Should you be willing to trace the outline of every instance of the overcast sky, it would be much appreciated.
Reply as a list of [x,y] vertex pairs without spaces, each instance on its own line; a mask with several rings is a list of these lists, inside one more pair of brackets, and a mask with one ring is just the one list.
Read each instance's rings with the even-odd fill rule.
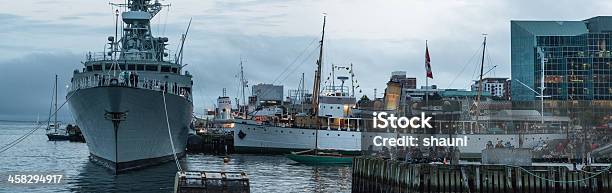
[[[382,92],[392,71],[401,70],[418,79],[418,85],[424,85],[424,58],[425,40],[429,41],[434,77],[430,82],[444,88],[467,88],[475,76],[483,33],[488,33],[487,68],[498,65],[488,76],[510,77],[510,20],[581,20],[600,15],[610,15],[612,5],[611,1],[517,0],[408,0],[386,1],[334,0],[242,0],[238,1],[218,0],[165,0],[172,6],[160,12],[153,22],[154,35],[170,37],[170,49],[175,50],[181,34],[185,29],[190,17],[194,19],[186,46],[184,62],[189,64],[185,69],[194,75],[194,103],[197,113],[211,107],[215,99],[222,94],[222,88],[227,88],[231,98],[236,97],[240,57],[245,60],[245,75],[251,84],[268,83],[285,84],[285,90],[297,87],[301,73],[306,73],[307,88],[311,88],[316,57],[314,41],[321,37],[322,13],[327,13],[325,64],[328,71],[331,63],[342,65],[353,63],[362,92],[372,97],[374,87]],[[59,0],[24,0],[3,2],[0,16],[0,119],[33,120],[48,113],[54,74],[60,74],[61,96],[65,96],[65,87],[74,69],[80,69],[84,53],[91,51],[102,51],[107,36],[114,34],[114,18],[109,1]],[[66,110],[61,116],[65,119],[71,119]]]

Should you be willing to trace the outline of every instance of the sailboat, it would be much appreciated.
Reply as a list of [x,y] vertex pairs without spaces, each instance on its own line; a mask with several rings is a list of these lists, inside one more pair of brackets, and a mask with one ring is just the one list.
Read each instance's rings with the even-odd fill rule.
[[50,123],[50,117],[47,121],[47,129],[46,127],[47,132],[47,136],[49,141],[65,141],[69,140],[69,136],[67,132],[65,131],[62,133],[58,132],[58,128],[60,127],[59,123],[57,120],[57,97],[58,91],[57,83],[58,77],[59,76],[55,75],[55,79],[54,92],[53,91],[54,96],[52,100],[52,106],[49,115],[50,116],[54,115],[54,119],[53,123]]
[[[319,137],[319,129],[315,129],[315,138],[314,149],[296,152],[292,152],[285,156],[288,158],[299,163],[319,165],[320,164],[352,164],[353,157],[351,156],[343,155],[339,153],[332,153],[319,151],[318,145]],[[319,102],[321,78],[321,73],[323,62],[323,56],[322,58],[324,41],[325,32],[326,16],[324,16],[322,36],[321,35],[319,58],[317,62],[317,70],[315,74],[314,86],[313,90],[312,103],[313,110],[314,112],[312,116],[315,116],[316,124],[319,128],[321,125],[321,121],[319,115]]]

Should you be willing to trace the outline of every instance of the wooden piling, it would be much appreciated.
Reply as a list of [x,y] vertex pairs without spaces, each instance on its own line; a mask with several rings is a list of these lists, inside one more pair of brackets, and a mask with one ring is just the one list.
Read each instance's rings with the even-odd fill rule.
[[352,184],[352,193],[384,193],[391,192],[424,193],[439,193],[443,192],[454,193],[509,193],[513,192],[536,193],[581,193],[585,192],[600,193],[607,193],[612,192],[612,172],[609,167],[588,167],[582,171],[570,171],[567,167],[553,166],[532,166],[522,167],[499,165],[451,165],[429,164],[414,164],[368,157],[356,157],[353,163]]

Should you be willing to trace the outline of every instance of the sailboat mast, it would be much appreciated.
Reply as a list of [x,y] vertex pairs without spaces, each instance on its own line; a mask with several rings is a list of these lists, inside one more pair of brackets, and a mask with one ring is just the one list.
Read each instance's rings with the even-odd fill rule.
[[300,93],[300,100],[301,112],[304,113],[304,109],[305,93],[304,94],[305,90],[305,80],[304,75],[306,74],[302,73],[301,84],[301,89],[299,93]]
[[484,36],[483,47],[483,49],[481,61],[479,81],[478,86],[478,90],[476,102],[476,125],[477,131],[479,130],[478,127],[479,127],[478,123],[480,114],[480,107],[479,109],[482,91],[483,73],[484,64],[486,49],[486,33]]
[[57,86],[58,80],[58,75],[55,75],[55,83],[54,90],[55,88],[54,94],[55,92],[54,107],[54,128],[56,133],[57,131],[57,126],[58,128],[57,121],[57,95],[58,95],[57,91],[58,93],[57,89],[58,90]]
[[320,81],[323,62],[323,54],[324,40],[325,30],[326,20],[326,16],[324,16],[323,28],[322,33],[320,44],[320,49],[319,58],[317,62],[317,70],[315,74],[314,85],[313,87],[312,106],[313,111],[315,120],[316,120],[316,125],[315,148],[315,153],[317,153],[318,145],[318,130],[320,126],[320,121],[318,117],[318,113],[319,109],[318,107],[319,101]]
[[241,78],[240,76],[241,86],[241,92],[242,96],[243,108],[242,112],[244,116],[244,118],[247,118],[246,108],[246,104],[249,104],[246,102],[245,95],[245,89],[246,85],[244,77],[243,64],[242,60],[241,58],[240,65],[240,70]]
[[320,43],[320,51],[319,58],[317,62],[317,71],[315,72],[315,76],[313,89],[312,106],[313,111],[315,116],[319,115],[318,114],[318,108],[320,84],[321,80],[320,81],[323,61],[323,54],[324,38],[325,32],[326,16],[324,16],[323,29],[323,30]]

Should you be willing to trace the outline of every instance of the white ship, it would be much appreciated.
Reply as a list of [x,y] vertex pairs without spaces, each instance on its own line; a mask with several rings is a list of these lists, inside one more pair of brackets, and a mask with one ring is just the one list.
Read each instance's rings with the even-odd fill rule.
[[354,77],[352,67],[343,67],[350,72],[348,77],[337,77],[343,83],[339,87],[332,82],[336,79],[334,72],[337,66],[332,66],[331,85],[319,90],[322,60],[324,29],[323,36],[320,42],[320,56],[318,61],[314,84],[312,102],[312,110],[308,113],[290,114],[275,106],[262,108],[254,112],[247,112],[245,116],[237,117],[235,121],[234,144],[236,151],[242,153],[289,153],[293,151],[316,149],[352,154],[358,154],[363,151],[383,149],[373,145],[373,137],[380,136],[388,138],[406,136],[412,136],[420,139],[432,137],[439,138],[468,138],[467,146],[458,147],[462,155],[466,157],[478,157],[488,143],[507,142],[515,147],[532,148],[539,146],[548,141],[567,138],[563,129],[568,127],[569,120],[555,117],[547,117],[546,122],[550,124],[558,124],[553,127],[554,132],[539,130],[544,122],[544,118],[534,120],[532,115],[521,120],[521,116],[513,115],[501,115],[501,124],[513,124],[520,123],[524,131],[519,134],[508,129],[491,132],[482,128],[487,128],[485,121],[497,121],[495,120],[485,120],[495,116],[479,116],[475,120],[466,120],[460,123],[453,123],[451,127],[455,128],[451,135],[447,132],[442,132],[442,127],[448,128],[451,124],[441,121],[435,122],[436,131],[392,130],[388,129],[372,129],[372,112],[365,112],[361,109],[356,109],[356,101],[354,87],[349,95],[349,88],[344,87],[344,81]]
[[[77,123],[81,128],[90,152],[90,160],[107,167],[117,173],[128,170],[154,165],[171,160],[184,154],[189,126],[193,111],[192,96],[192,76],[182,69],[182,46],[177,55],[170,56],[166,48],[168,37],[154,37],[151,33],[150,20],[165,6],[156,1],[144,0],[130,0],[123,4],[112,4],[125,10],[120,14],[118,9],[116,15],[117,22],[124,21],[117,26],[115,36],[108,37],[108,45],[103,53],[87,53],[82,70],[75,70],[67,98]],[[185,42],[185,33],[181,43]]]

